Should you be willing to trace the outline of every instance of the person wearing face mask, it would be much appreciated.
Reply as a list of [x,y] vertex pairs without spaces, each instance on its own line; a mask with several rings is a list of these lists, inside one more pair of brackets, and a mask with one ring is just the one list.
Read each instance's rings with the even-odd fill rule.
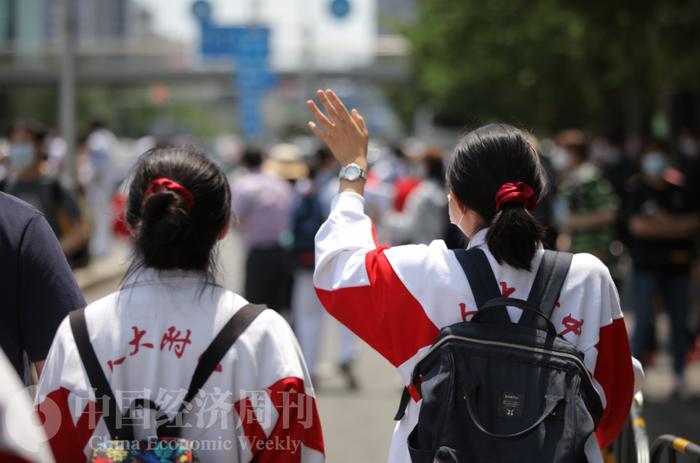
[[580,130],[570,129],[562,132],[557,139],[558,146],[552,158],[553,167],[559,172],[561,179],[559,189],[561,205],[559,205],[560,217],[559,227],[562,231],[557,244],[558,249],[574,252],[589,252],[605,262],[609,256],[608,248],[613,238],[613,226],[616,216],[618,201],[610,184],[601,174],[597,167],[587,159],[587,147],[585,135]]
[[42,212],[60,242],[63,251],[72,266],[85,263],[87,257],[85,251],[89,238],[88,228],[82,217],[77,200],[57,179],[49,174],[44,142],[46,133],[38,122],[30,120],[18,120],[9,131],[9,147],[8,152],[9,174],[0,184],[0,190],[23,200]]
[[648,145],[641,158],[641,173],[631,185],[627,200],[626,215],[631,239],[630,248],[633,261],[632,292],[636,322],[633,338],[633,353],[641,360],[645,360],[653,323],[653,301],[656,294],[661,295],[671,321],[671,344],[673,356],[673,368],[676,381],[672,396],[683,398],[690,394],[684,377],[685,358],[690,348],[691,338],[688,326],[688,318],[690,310],[690,270],[693,259],[694,239],[700,229],[697,198],[688,192],[686,187],[677,185],[667,180],[670,169],[669,155],[662,144],[654,142]]
[[[348,327],[396,367],[409,392],[404,413],[395,428],[388,459],[390,463],[410,462],[412,456],[407,439],[418,422],[422,404],[420,393],[411,380],[414,367],[425,357],[442,328],[461,322],[471,322],[478,311],[476,292],[484,289],[471,286],[455,253],[447,248],[444,241],[391,247],[378,245],[371,220],[365,211],[364,194],[369,134],[363,118],[357,110],[348,111],[335,92],[319,90],[316,95],[323,106],[323,111],[310,99],[307,104],[317,122],[309,122],[309,129],[327,145],[341,165],[339,194],[335,197],[329,217],[316,236],[316,264],[314,282],[319,298],[328,312]],[[526,133],[506,124],[490,124],[472,131],[458,141],[447,167],[448,212],[451,222],[470,238],[469,249],[479,249],[493,273],[495,290],[505,297],[527,298],[535,280],[535,273],[545,255],[541,242],[545,232],[531,212],[545,192],[546,180],[540,160]],[[602,462],[600,447],[605,448],[617,437],[628,415],[635,386],[635,374],[616,288],[608,270],[600,260],[589,254],[575,254],[550,319],[557,332],[582,352],[588,374],[595,378],[595,386],[606,405],[596,433],[585,439],[585,458],[589,463]],[[517,323],[524,311],[508,307],[509,320]],[[461,444],[467,447],[476,443],[467,439]]]

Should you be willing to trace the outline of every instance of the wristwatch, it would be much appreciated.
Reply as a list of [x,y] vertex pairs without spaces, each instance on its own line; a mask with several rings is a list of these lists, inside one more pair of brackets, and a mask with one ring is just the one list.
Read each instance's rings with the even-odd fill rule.
[[355,163],[351,163],[341,168],[339,175],[339,179],[348,181],[367,180],[367,174],[365,170],[359,165]]

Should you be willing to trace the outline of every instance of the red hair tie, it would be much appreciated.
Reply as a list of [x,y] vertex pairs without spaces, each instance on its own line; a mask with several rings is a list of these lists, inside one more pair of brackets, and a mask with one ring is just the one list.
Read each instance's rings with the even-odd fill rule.
[[533,210],[537,206],[539,199],[536,193],[530,186],[523,182],[519,182],[515,183],[506,183],[501,186],[496,195],[496,211],[499,212],[505,204],[517,203],[522,205],[529,210]]
[[190,209],[194,204],[194,197],[188,189],[182,185],[168,178],[159,178],[151,181],[144,194],[142,204],[142,206],[150,196],[161,191],[172,191],[182,197],[187,203]]

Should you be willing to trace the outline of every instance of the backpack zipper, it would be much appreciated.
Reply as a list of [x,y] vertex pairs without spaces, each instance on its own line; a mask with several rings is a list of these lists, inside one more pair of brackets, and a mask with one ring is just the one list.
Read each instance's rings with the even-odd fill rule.
[[469,342],[477,344],[488,345],[511,348],[526,351],[555,356],[572,360],[584,371],[586,372],[586,377],[591,386],[597,393],[597,391],[591,379],[590,374],[581,359],[574,355],[535,347],[525,346],[517,344],[508,343],[497,341],[490,341],[465,337],[464,336],[448,335],[439,341],[431,347],[424,357],[425,359],[435,350],[443,344],[450,340],[457,340]]

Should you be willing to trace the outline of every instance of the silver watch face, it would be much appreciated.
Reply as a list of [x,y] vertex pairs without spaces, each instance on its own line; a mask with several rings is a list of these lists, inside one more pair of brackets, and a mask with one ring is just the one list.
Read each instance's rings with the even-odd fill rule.
[[342,178],[351,181],[357,180],[361,177],[362,171],[358,166],[352,164],[347,166],[343,169],[343,173]]

